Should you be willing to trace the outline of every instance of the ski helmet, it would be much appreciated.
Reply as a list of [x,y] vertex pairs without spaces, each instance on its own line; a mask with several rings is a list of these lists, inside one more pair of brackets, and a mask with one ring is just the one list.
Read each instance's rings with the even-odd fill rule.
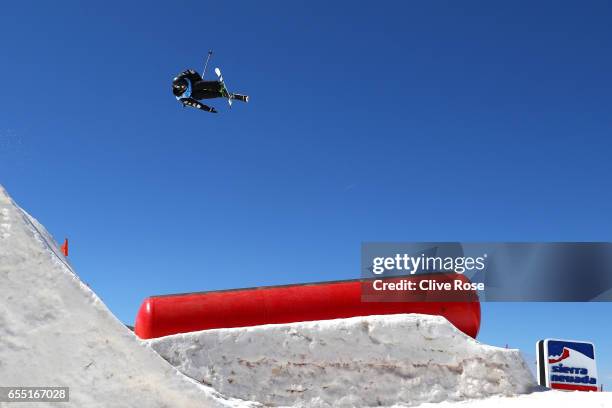
[[182,95],[187,89],[188,85],[187,81],[183,78],[178,78],[178,77],[173,80],[173,94],[178,97]]

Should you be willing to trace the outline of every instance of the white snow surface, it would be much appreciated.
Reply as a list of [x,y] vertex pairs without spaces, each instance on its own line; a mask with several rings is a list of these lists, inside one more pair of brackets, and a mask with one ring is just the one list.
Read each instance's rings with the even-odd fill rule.
[[[77,276],[46,229],[12,201],[4,189],[0,186],[0,386],[70,386],[70,403],[18,403],[19,407],[67,406],[82,407],[214,407],[252,405],[241,401],[228,399],[211,389],[184,376],[143,343],[111,313],[96,295]],[[0,403],[0,407],[16,405],[11,403]]]
[[[532,389],[535,382],[517,351],[482,345],[458,331],[443,318],[417,315],[373,316],[339,320],[216,330],[179,335],[143,342],[114,317],[102,302],[77,276],[67,260],[58,250],[58,245],[41,225],[13,202],[0,185],[0,386],[70,386],[70,403],[0,403],[0,407],[192,407],[227,407],[260,406],[256,401],[297,407],[368,406],[407,407],[430,401],[419,406],[428,408],[553,407],[559,408],[612,407],[612,393],[570,393],[550,391],[519,395]],[[154,349],[188,376],[168,364]]]
[[[514,397],[493,397],[481,400],[474,400],[454,403],[449,402],[420,404],[419,408],[550,408],[612,408],[612,393],[608,392],[577,392],[555,391],[548,390]],[[404,408],[405,405],[398,404],[392,408]]]
[[244,328],[210,330],[169,336],[148,341],[153,349],[187,376],[212,386],[221,393],[270,405],[286,405],[332,407],[341,406],[392,406],[400,402],[409,406],[427,402],[456,401],[499,395],[516,395],[532,391],[536,386],[534,378],[517,350],[499,348],[481,344],[458,330],[443,317],[412,314],[405,315],[369,316],[334,320],[259,326]]

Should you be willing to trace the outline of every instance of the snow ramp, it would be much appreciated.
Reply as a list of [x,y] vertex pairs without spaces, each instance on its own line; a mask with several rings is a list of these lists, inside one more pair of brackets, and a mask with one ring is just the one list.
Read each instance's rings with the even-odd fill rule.
[[499,348],[482,344],[458,330],[443,317],[417,314],[355,317],[344,319],[210,330],[166,336],[148,341],[157,352],[186,375],[213,387],[218,391],[234,397],[256,401],[271,406],[337,407],[412,406],[427,402],[458,401],[496,396],[514,396],[532,391],[537,384],[518,350]]
[[[212,389],[184,376],[143,343],[115,317],[96,295],[79,279],[66,259],[60,252],[57,244],[42,225],[15,204],[4,189],[0,186],[0,386],[69,386],[69,403],[19,403],[20,407],[34,406],[115,407],[230,407],[255,405],[242,401],[226,398]],[[0,402],[0,406],[14,405]]]

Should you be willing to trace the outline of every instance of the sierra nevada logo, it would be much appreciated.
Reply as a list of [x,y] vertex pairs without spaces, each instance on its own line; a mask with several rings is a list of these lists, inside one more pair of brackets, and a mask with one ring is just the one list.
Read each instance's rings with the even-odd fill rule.
[[538,341],[538,369],[540,376],[539,380],[540,384],[550,388],[565,390],[595,391],[599,391],[595,358],[594,344],[585,342],[558,340],[549,340]]

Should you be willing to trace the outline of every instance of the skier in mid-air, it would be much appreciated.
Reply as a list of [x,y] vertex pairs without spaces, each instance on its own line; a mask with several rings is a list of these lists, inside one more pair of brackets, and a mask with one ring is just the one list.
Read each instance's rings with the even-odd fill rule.
[[173,93],[177,100],[183,104],[183,107],[188,106],[192,107],[213,113],[218,113],[215,108],[200,103],[199,100],[217,98],[226,98],[231,108],[232,100],[239,100],[243,102],[248,102],[248,96],[229,92],[226,87],[219,68],[215,68],[215,72],[218,77],[218,81],[208,81],[204,79],[207,63],[213,52],[209,51],[208,55],[202,76],[194,70],[190,69],[183,72],[174,78],[172,83]]

